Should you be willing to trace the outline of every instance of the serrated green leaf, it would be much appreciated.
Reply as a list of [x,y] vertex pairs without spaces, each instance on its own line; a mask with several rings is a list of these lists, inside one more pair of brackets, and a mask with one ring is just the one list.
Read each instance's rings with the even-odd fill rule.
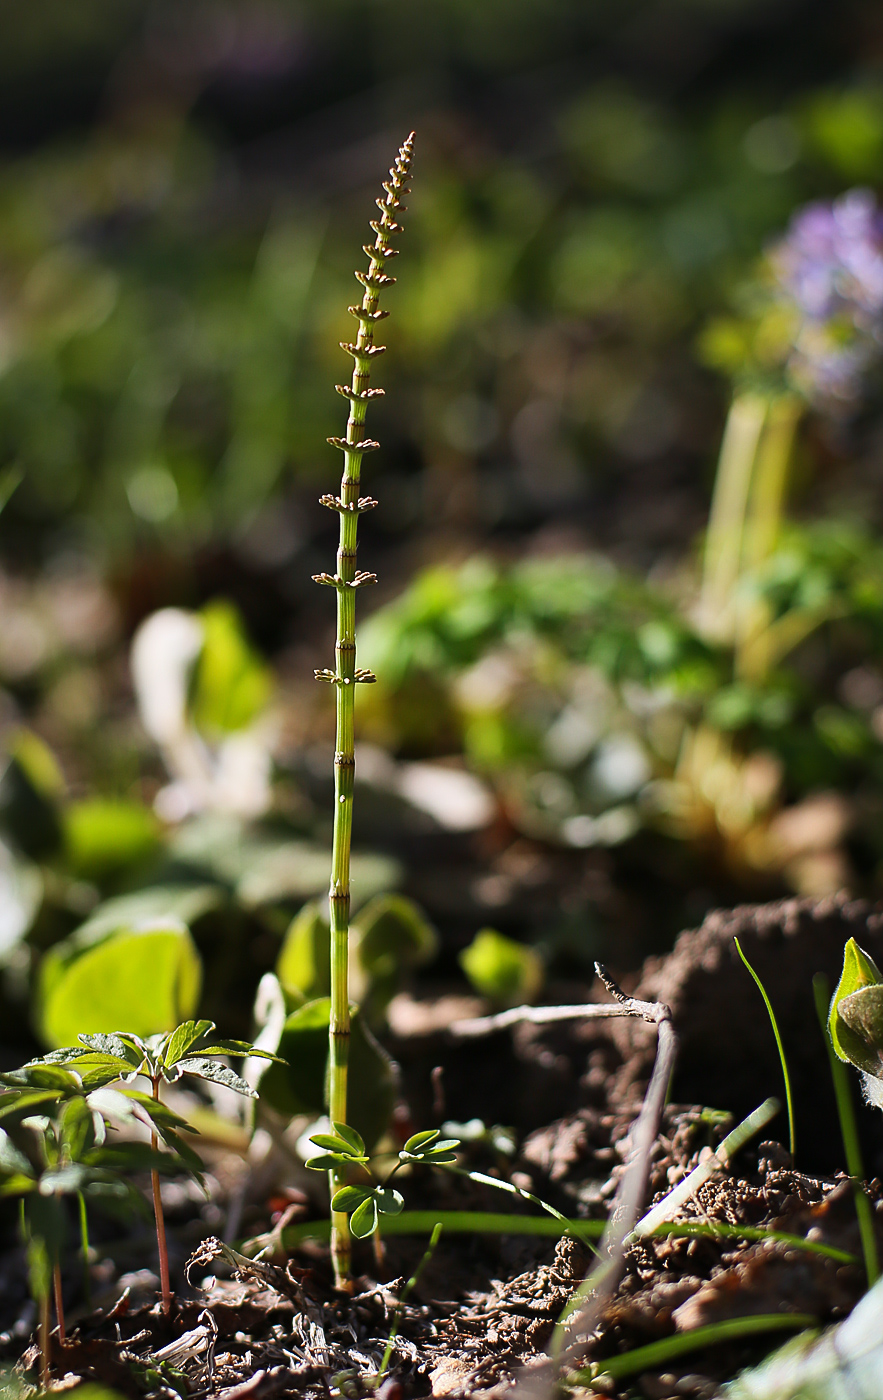
[[59,1090],[11,1091],[0,1096],[0,1120],[8,1121],[31,1115],[41,1108],[47,1109],[52,1105],[57,1104],[62,1096]]
[[221,1055],[239,1058],[254,1058],[282,1064],[288,1063],[281,1057],[245,1041],[231,1040],[214,1040],[209,1044],[205,1046],[198,1044],[191,1048],[191,1053],[197,1053],[201,1056],[208,1056]]
[[132,1068],[138,1068],[145,1058],[146,1047],[143,1041],[138,1037],[114,1033],[103,1033],[87,1034],[81,1033],[76,1037],[86,1049],[101,1055],[124,1062]]
[[407,1140],[403,1147],[403,1151],[410,1154],[416,1154],[420,1148],[427,1146],[432,1142],[440,1137],[440,1130],[425,1130],[415,1134]]
[[89,1091],[98,1089],[123,1078],[127,1079],[135,1077],[137,1073],[127,1062],[111,1057],[86,1052],[82,1057],[75,1061],[76,1069],[84,1088]]
[[164,1152],[153,1148],[147,1142],[115,1142],[94,1148],[85,1154],[85,1166],[128,1174],[157,1170],[164,1174],[173,1175],[189,1170],[174,1152]]
[[851,1063],[875,1075],[876,1069],[869,1069],[866,1060],[876,1065],[876,1057],[862,1038],[842,1018],[839,1012],[839,1004],[847,997],[862,989],[883,983],[883,977],[873,961],[851,937],[844,947],[844,962],[840,980],[832,998],[829,1016],[829,1031],[835,1052],[841,1060]]
[[4,1172],[20,1174],[32,1179],[34,1178],[34,1168],[22,1151],[12,1141],[5,1131],[0,1130],[0,1171]]
[[378,1187],[373,1193],[379,1212],[388,1215],[397,1215],[402,1211],[404,1204],[403,1196],[396,1190],[388,1187]]
[[0,1082],[15,1087],[19,1086],[30,1089],[55,1089],[62,1093],[79,1090],[81,1082],[76,1073],[57,1064],[49,1065],[36,1062],[24,1066],[17,1070],[0,1075]]
[[162,1055],[163,1063],[168,1067],[175,1065],[198,1041],[215,1029],[215,1023],[209,1020],[188,1020],[174,1029],[168,1038]]
[[350,1229],[354,1238],[361,1239],[370,1237],[378,1227],[378,1207],[372,1194],[354,1211],[350,1218]]
[[63,1153],[68,1159],[75,1162],[80,1160],[85,1151],[95,1145],[96,1133],[93,1112],[85,1098],[77,1097],[65,1104],[61,1114],[59,1126],[59,1135]]
[[182,1162],[191,1176],[195,1179],[205,1193],[206,1188],[203,1174],[204,1164],[196,1151],[173,1130],[157,1123],[157,1132],[165,1143]]
[[219,1084],[247,1097],[257,1098],[257,1093],[246,1081],[228,1066],[208,1058],[186,1058],[179,1061],[176,1067],[183,1073],[211,1082]]
[[161,1100],[135,1089],[127,1088],[119,1091],[121,1095],[130,1100],[139,1107],[154,1125],[172,1129],[180,1128],[195,1132],[185,1119],[171,1109]]
[[353,1185],[348,1185],[339,1189],[332,1198],[331,1203],[332,1211],[351,1213],[355,1209],[372,1194],[372,1188]]

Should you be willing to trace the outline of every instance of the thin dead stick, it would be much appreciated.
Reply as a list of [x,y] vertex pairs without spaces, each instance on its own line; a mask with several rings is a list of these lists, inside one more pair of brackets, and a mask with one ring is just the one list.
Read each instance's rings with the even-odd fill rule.
[[577,1338],[593,1330],[605,1304],[617,1286],[623,1270],[625,1249],[637,1222],[646,1191],[651,1152],[656,1138],[677,1053],[677,1039],[669,1006],[626,996],[599,962],[594,963],[597,974],[615,1001],[611,1004],[540,1008],[522,1007],[495,1016],[458,1022],[450,1028],[453,1035],[475,1037],[522,1022],[542,1024],[563,1020],[636,1016],[657,1027],[657,1045],[655,1062],[641,1110],[630,1134],[630,1149],[601,1242],[596,1265],[573,1299],[574,1310],[558,1324],[553,1339],[549,1365],[521,1378],[516,1394],[523,1400],[534,1400],[551,1394],[563,1360],[573,1348]]
[[653,1070],[640,1114],[630,1133],[631,1146],[600,1247],[597,1264],[579,1293],[583,1306],[559,1331],[555,1357],[558,1361],[574,1335],[591,1330],[604,1303],[617,1286],[622,1270],[625,1245],[637,1222],[646,1190],[651,1151],[656,1138],[677,1051],[677,1040],[669,1007],[661,1003],[653,1003],[626,996],[600,963],[595,963],[596,972],[614,1000],[613,1004],[547,1007],[521,1007],[492,1016],[461,1021],[451,1026],[451,1033],[459,1038],[476,1038],[520,1023],[543,1024],[566,1020],[636,1016],[657,1027],[657,1051]]
[[[478,1038],[521,1023],[543,1025],[567,1020],[611,1018],[638,1015],[656,1024],[658,1004],[645,1002],[632,998],[624,998],[623,1002],[611,1005],[590,1003],[541,1007],[523,1006],[485,1017],[466,1019],[453,1023],[450,1027],[450,1033],[457,1038]],[[607,973],[600,974],[608,987],[614,986],[607,979]],[[617,988],[618,995],[623,995]]]
[[607,1225],[599,1247],[597,1263],[576,1296],[578,1308],[556,1329],[552,1349],[552,1358],[556,1368],[580,1336],[593,1331],[605,1303],[616,1289],[623,1271],[625,1248],[637,1222],[646,1191],[651,1152],[656,1139],[677,1052],[677,1040],[669,1008],[661,1003],[649,1003],[626,997],[600,964],[595,963],[596,972],[618,1004],[619,1014],[637,1016],[657,1026],[657,1049],[653,1070],[640,1113],[630,1133],[630,1148],[621,1179],[614,1197]]

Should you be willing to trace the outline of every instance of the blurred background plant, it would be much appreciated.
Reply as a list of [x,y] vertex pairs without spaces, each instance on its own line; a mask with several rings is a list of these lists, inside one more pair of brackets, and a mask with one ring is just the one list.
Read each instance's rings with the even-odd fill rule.
[[[154,939],[159,1032],[185,979],[188,1007],[247,1037],[259,985],[263,1024],[316,1037],[324,918],[333,722],[328,696],[309,679],[332,631],[309,580],[333,550],[333,524],[315,502],[335,467],[322,443],[334,426],[347,288],[366,201],[404,131],[418,127],[419,166],[384,369],[369,487],[385,508],[370,520],[366,559],[382,578],[359,652],[381,680],[361,701],[355,894],[364,911],[357,972],[375,1030],[411,978],[472,979],[499,1002],[602,956],[632,964],[714,904],[793,891],[880,891],[883,880],[883,587],[880,339],[883,255],[875,191],[883,181],[883,33],[872,7],[850,0],[835,13],[811,0],[650,0],[423,6],[381,0],[368,27],[355,0],[205,0],[183,7],[164,0],[37,0],[0,15],[0,469],[11,495],[0,519],[0,716],[8,758],[1,786],[0,943],[5,1035],[28,1047],[64,977],[85,982],[90,957],[125,966],[104,944]],[[527,962],[512,961],[510,939],[537,945]]]

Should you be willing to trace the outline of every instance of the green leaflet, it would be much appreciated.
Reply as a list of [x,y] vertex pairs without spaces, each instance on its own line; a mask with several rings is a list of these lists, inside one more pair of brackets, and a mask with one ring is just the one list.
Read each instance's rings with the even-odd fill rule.
[[541,958],[535,950],[492,929],[487,928],[479,931],[472,942],[459,956],[461,966],[475,989],[497,1005],[510,1006],[528,1003],[534,1000],[542,985],[544,972]]
[[828,1025],[836,1056],[875,1077],[883,1076],[883,976],[871,958],[851,937],[844,947],[844,962],[840,980],[831,1002]]
[[142,930],[122,929],[79,954],[62,944],[49,951],[41,965],[38,1004],[40,1025],[45,1040],[54,1047],[74,1044],[80,1032],[114,1033],[122,1026],[140,1036],[170,1031],[195,1011],[201,990],[202,972],[200,957],[185,925],[170,923]]

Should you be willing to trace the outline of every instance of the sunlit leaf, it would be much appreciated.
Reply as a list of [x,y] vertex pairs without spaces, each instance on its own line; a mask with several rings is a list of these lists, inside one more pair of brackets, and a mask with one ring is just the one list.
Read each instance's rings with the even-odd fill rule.
[[66,860],[73,873],[82,878],[98,881],[118,870],[141,863],[158,849],[160,842],[160,826],[152,810],[139,803],[130,801],[91,798],[67,805],[62,814],[62,822]]
[[883,985],[883,977],[873,961],[851,937],[844,947],[844,961],[840,980],[832,998],[828,1025],[834,1049],[840,1059],[852,1063],[866,1072],[875,1075],[879,1072],[880,1064],[877,1051],[864,1038],[843,1019],[839,1011],[839,1005],[844,999],[865,988]]
[[183,924],[140,930],[123,930],[77,956],[67,957],[63,944],[49,951],[40,970],[40,1022],[44,1036],[53,1046],[73,1042],[79,1032],[113,1032],[123,1025],[141,1035],[170,1031],[195,1010],[201,986],[201,963],[192,938]]
[[318,903],[308,903],[303,906],[288,928],[276,966],[276,973],[286,993],[311,999],[329,994],[330,986],[330,929]]
[[188,1019],[174,1030],[168,1040],[163,1055],[163,1061],[166,1066],[172,1066],[180,1059],[201,1039],[209,1032],[215,1030],[215,1023],[208,1020],[193,1021]]
[[416,1154],[422,1148],[426,1147],[441,1136],[439,1130],[426,1130],[415,1134],[406,1141],[402,1150],[407,1153],[412,1154]]
[[197,727],[212,736],[238,730],[252,723],[266,706],[272,690],[272,673],[247,640],[237,609],[226,600],[218,600],[205,607],[199,616],[203,626],[203,644],[193,672],[190,691],[190,711]]
[[373,1194],[379,1212],[388,1215],[396,1215],[402,1212],[404,1204],[403,1196],[396,1190],[388,1187],[377,1187]]
[[498,1005],[512,1005],[530,1003],[540,990],[544,976],[542,959],[534,949],[508,938],[492,929],[487,928],[478,932],[473,941],[459,956],[459,960],[468,978],[477,991]]
[[335,1121],[331,1123],[335,1134],[344,1141],[351,1150],[357,1155],[362,1155],[365,1151],[365,1142],[359,1133],[352,1125]]
[[333,1211],[350,1213],[372,1194],[372,1188],[353,1185],[348,1185],[339,1189],[333,1196],[331,1200],[331,1207]]
[[177,1067],[182,1072],[221,1085],[247,1097],[257,1098],[256,1091],[228,1066],[211,1059],[203,1058],[185,1058],[177,1062]]
[[[322,997],[301,1007],[287,1017],[275,1049],[287,1064],[270,1064],[261,1076],[258,1087],[261,1100],[286,1117],[302,1114],[318,1117],[324,1113],[330,1000]],[[348,1075],[350,1116],[354,1127],[369,1148],[377,1142],[388,1125],[395,1097],[397,1080],[394,1063],[365,1027],[358,1010],[353,1008]]]
[[354,1238],[361,1239],[370,1237],[378,1227],[378,1208],[373,1193],[360,1204],[350,1217],[350,1229]]
[[354,997],[361,1002],[369,1001],[373,1016],[382,1011],[398,989],[405,971],[431,960],[439,949],[437,934],[417,904],[400,894],[384,894],[374,898],[360,909],[351,926],[351,947],[355,950],[356,968],[361,975],[354,979]]

